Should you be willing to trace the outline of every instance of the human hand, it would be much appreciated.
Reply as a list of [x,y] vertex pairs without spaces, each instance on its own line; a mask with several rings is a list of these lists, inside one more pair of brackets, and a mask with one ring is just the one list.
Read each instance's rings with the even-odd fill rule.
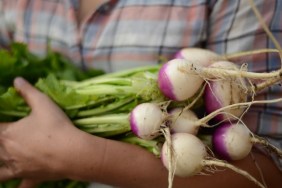
[[78,129],[73,126],[71,122],[61,109],[54,104],[46,95],[40,92],[24,80],[20,78],[16,78],[14,83],[15,87],[25,100],[32,110],[28,116],[15,122],[9,123],[0,123],[0,160],[3,164],[0,168],[0,181],[3,181],[15,178],[22,178],[46,180],[52,180],[65,178],[65,164],[66,158],[71,152],[72,145],[74,140],[77,136]]

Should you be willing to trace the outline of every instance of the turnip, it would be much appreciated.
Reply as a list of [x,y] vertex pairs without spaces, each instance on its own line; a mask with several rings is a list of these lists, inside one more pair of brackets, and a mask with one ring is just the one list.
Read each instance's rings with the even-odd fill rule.
[[[208,122],[216,117],[220,115],[225,114],[225,111],[228,111],[234,109],[244,109],[252,104],[252,102],[247,102],[245,103],[238,103],[220,108],[205,116],[201,118],[198,118],[196,114],[193,111],[186,108],[175,108],[170,110],[169,112],[169,116],[165,118],[166,120],[166,124],[169,126],[171,133],[187,133],[195,135],[197,135],[199,128],[202,127],[210,128],[218,125],[208,125]],[[236,119],[236,117],[233,118]],[[257,101],[252,101],[255,102]]]
[[[238,108],[238,106],[244,106],[251,105],[251,103],[244,103],[236,104],[219,109],[200,119],[197,116],[193,111],[189,109],[195,102],[199,98],[197,98],[184,108],[178,107],[167,109],[169,102],[165,105],[160,104],[156,103],[143,103],[136,106],[131,112],[129,118],[131,130],[134,134],[140,138],[148,140],[154,139],[155,137],[159,136],[162,131],[161,128],[169,127],[171,133],[177,133],[181,132],[184,133],[188,133],[196,135],[200,127],[212,127],[206,123],[212,119],[219,114],[228,109]],[[121,119],[125,119],[122,116]],[[79,121],[82,122],[82,120]]]
[[232,78],[237,78],[241,80],[245,78],[252,80],[264,80],[263,84],[259,89],[255,83],[254,86],[257,90],[267,87],[276,83],[281,79],[282,70],[279,70],[267,73],[263,73],[249,72],[246,70],[241,68],[239,69],[228,69],[220,67],[204,67],[204,64],[194,63],[185,59],[174,59],[169,61],[162,66],[159,71],[158,78],[158,84],[160,89],[165,96],[172,100],[181,101],[186,100],[192,97],[196,94],[203,84],[204,80],[216,79],[229,80]]
[[[235,172],[240,174],[252,181],[260,187],[264,187],[263,185],[248,173],[232,165],[222,161],[216,159],[212,159],[208,154],[205,145],[195,136],[190,134],[184,133],[176,133],[171,136],[171,140],[164,143],[162,149],[161,158],[164,165],[168,170],[169,172],[173,172],[177,176],[183,177],[187,177],[192,176],[198,174],[206,168],[216,166],[228,168]],[[169,187],[172,186],[172,179],[171,181],[169,176]]]
[[[207,117],[202,120],[197,117],[196,113],[195,113],[191,110],[190,110],[197,102],[202,96],[204,92],[204,86],[197,97],[192,100],[189,104],[183,108],[178,107],[170,109],[169,112],[169,116],[167,119],[167,125],[169,126],[171,134],[172,133],[180,133],[180,132],[184,133],[188,133],[196,135],[198,132],[200,126],[207,127],[209,126],[205,124],[208,122],[210,118],[208,117]],[[212,114],[209,116],[213,117]]]
[[222,158],[226,160],[239,160],[245,158],[250,152],[252,148],[253,144],[261,144],[265,146],[272,152],[275,152],[281,159],[282,155],[282,151],[268,143],[267,141],[253,134],[244,124],[240,123],[225,123],[225,124],[218,126],[214,132],[212,139],[213,147],[214,151]]
[[[280,47],[278,42],[273,42],[277,44],[277,49],[261,49],[249,51],[237,52],[232,54],[228,54],[220,55],[212,51],[207,49],[197,48],[186,48],[182,49],[175,54],[174,59],[184,59],[188,61],[196,66],[206,67],[216,62],[225,60],[228,61],[233,59],[257,54],[266,53],[278,53],[282,57],[281,47]],[[247,70],[239,70],[241,71],[233,70],[229,70],[223,71],[220,69],[214,68],[216,69],[210,69],[208,68],[203,70],[202,77],[208,78],[217,76],[217,78],[228,77],[239,77],[257,79],[272,79],[274,83],[278,82],[282,75],[282,69],[278,70],[268,73],[263,73],[247,72]],[[271,39],[275,40],[272,36]]]
[[160,135],[163,128],[168,127],[171,133],[187,133],[197,135],[198,131],[200,127],[212,127],[208,125],[207,126],[207,122],[217,115],[221,109],[207,116],[200,119],[197,116],[193,111],[185,108],[174,108],[169,110],[169,113],[166,112],[166,109],[161,109],[157,104],[147,103],[143,103],[134,108],[130,115],[130,124],[132,132],[137,136],[146,140],[150,140]]
[[[244,79],[232,77],[228,79],[220,79],[209,81],[208,85],[205,89],[204,97],[206,112],[210,113],[222,107],[238,103],[247,102],[248,90]],[[229,109],[225,110],[226,113],[216,116],[217,121],[222,121],[227,119],[234,120],[234,117],[239,117],[243,113],[244,109],[243,108],[233,109]],[[235,70],[239,71],[236,65],[230,62],[226,61],[219,61],[209,66],[212,68],[219,68],[231,70]],[[228,115],[231,114],[232,116]]]
[[165,116],[159,105],[155,103],[142,103],[135,107],[130,114],[130,126],[133,133],[139,137],[148,140],[154,139],[156,137],[160,135],[160,132],[161,126],[164,122]]
[[176,53],[174,58],[177,59],[183,59],[187,60],[192,63],[196,65],[200,65],[205,67],[210,65],[214,62],[221,60],[224,58],[215,53],[211,51],[206,49],[196,48],[185,48]]
[[[188,62],[187,60],[181,59],[173,59],[162,66],[159,72],[158,77],[158,84],[160,89],[165,96],[172,100],[181,101],[188,99],[194,96],[201,87],[204,81],[201,77],[193,72],[193,64]],[[185,70],[187,71],[181,71],[181,69]]]
[[209,116],[202,119],[198,119],[197,115],[192,111],[187,108],[182,108],[178,107],[167,110],[169,103],[165,105],[154,103],[143,103],[138,105],[131,111],[130,116],[130,124],[131,130],[134,134],[140,138],[148,140],[153,139],[162,134],[164,128],[169,128],[169,132],[175,133],[178,132],[182,132],[194,134],[196,135],[200,126],[209,127],[206,123],[215,116],[214,113],[209,115]]
[[198,126],[198,123],[199,119],[195,113],[193,111],[189,110],[184,110],[181,108],[173,108],[169,113],[171,116],[171,120],[170,129],[172,133],[180,133],[180,132],[184,133],[188,133],[196,135],[200,126]]
[[[133,110],[130,115],[130,122],[133,133],[140,137],[152,139],[151,136],[141,136],[144,135],[153,135],[153,137],[160,135],[161,129],[166,127],[170,128],[170,133],[187,133],[196,135],[198,131],[199,127],[205,127],[210,128],[218,125],[208,125],[209,121],[220,114],[225,114],[229,110],[242,108],[245,109],[249,107],[253,104],[261,104],[282,102],[282,98],[278,99],[268,100],[262,100],[238,103],[226,106],[216,110],[209,114],[199,119],[195,113],[189,109],[190,105],[183,108],[178,107],[167,110],[168,105],[163,105],[155,103],[143,103],[137,106]],[[193,104],[194,100],[191,104]],[[148,122],[146,121],[151,120]]]
[[190,108],[193,106],[202,95],[205,88],[203,88],[199,95],[187,106],[183,108],[177,107],[179,108],[173,108],[169,110],[169,117],[165,118],[167,119],[167,123],[169,126],[171,133],[187,133],[196,135],[197,134],[200,127],[213,127],[207,124],[211,119],[212,119],[220,115],[225,114],[226,111],[229,111],[235,109],[244,109],[254,103],[259,102],[257,101],[243,103],[239,103],[231,105],[228,105],[221,108],[217,109],[204,117],[200,119],[197,116]]

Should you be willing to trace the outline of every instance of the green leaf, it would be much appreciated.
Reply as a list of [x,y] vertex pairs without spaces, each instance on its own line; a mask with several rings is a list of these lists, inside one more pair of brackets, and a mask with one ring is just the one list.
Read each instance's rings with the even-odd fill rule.
[[11,87],[6,91],[8,92],[3,93],[0,97],[0,110],[13,110],[17,109],[21,106],[26,106],[26,104],[22,97],[19,95],[15,89],[16,88]]
[[78,94],[75,90],[70,87],[68,87],[61,82],[52,74],[51,74],[44,79],[43,78],[39,79],[37,83],[35,84],[38,89],[39,89],[46,94],[64,110],[71,109],[76,106],[84,106],[88,104],[92,100],[96,100],[95,96],[86,95]]
[[13,121],[25,116],[29,113],[30,109],[26,104],[22,97],[19,95],[13,87],[10,87],[6,92],[1,95],[0,96],[0,121]]
[[56,52],[49,50],[45,57],[41,57],[37,56],[30,52],[26,44],[20,43],[12,43],[9,49],[0,49],[0,86],[3,93],[3,88],[7,88],[11,86],[15,77],[19,76],[23,77],[31,83],[33,84],[36,83],[39,78],[43,78],[50,74],[54,74],[58,79],[67,80],[75,80],[79,81],[88,78],[103,74],[104,72],[101,70],[92,69],[83,71],[78,67],[77,67],[68,59],[62,55]]

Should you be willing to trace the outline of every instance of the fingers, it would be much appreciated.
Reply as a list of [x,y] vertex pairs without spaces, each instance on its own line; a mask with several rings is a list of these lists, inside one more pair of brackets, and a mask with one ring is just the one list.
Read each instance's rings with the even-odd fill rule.
[[34,87],[24,79],[20,77],[17,77],[14,81],[14,85],[16,89],[21,95],[29,106],[31,107],[32,111],[32,112],[36,112],[38,114],[45,114],[52,113],[52,116],[51,114],[52,117],[54,113],[57,114],[59,113],[65,115],[61,110],[54,102],[53,100],[46,95]]
[[36,106],[37,100],[36,100],[38,96],[43,95],[40,92],[24,79],[20,77],[17,77],[14,81],[14,85],[16,89],[21,95],[25,100],[30,107],[32,108]]

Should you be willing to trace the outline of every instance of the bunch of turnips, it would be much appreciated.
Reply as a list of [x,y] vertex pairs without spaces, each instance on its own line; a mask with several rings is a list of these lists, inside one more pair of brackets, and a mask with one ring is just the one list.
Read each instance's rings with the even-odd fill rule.
[[[251,105],[257,103],[265,103],[280,102],[281,99],[266,101],[249,101],[256,93],[265,88],[270,86],[279,80],[279,71],[270,73],[260,73],[248,72],[243,66],[239,67],[235,64],[221,56],[207,50],[195,48],[182,49],[172,60],[171,60],[162,65],[159,71],[157,80],[159,88],[163,94],[168,100],[166,104],[162,103],[143,103],[135,107],[130,114],[130,123],[132,132],[140,138],[150,140],[159,137],[161,134],[165,139],[161,152],[161,158],[164,165],[170,172],[169,179],[169,186],[172,186],[172,181],[173,175],[182,177],[186,177],[198,174],[208,168],[214,166],[219,166],[229,168],[251,180],[260,187],[264,187],[264,185],[257,181],[249,174],[223,161],[238,160],[245,158],[251,151],[253,144],[262,144],[280,157],[282,156],[282,151],[273,146],[263,139],[257,136],[251,132],[241,119]],[[207,129],[211,129],[211,148],[208,148],[200,139],[200,127]],[[193,105],[201,101],[204,113],[197,113],[193,111]],[[176,101],[179,103],[189,100],[189,104],[183,107],[172,105]],[[258,80],[264,80],[259,84],[252,84]]]
[[[179,51],[173,59],[160,65],[140,67],[113,73],[102,74],[100,70],[93,70],[87,73],[77,72],[75,68],[68,66],[70,62],[58,54],[49,52],[46,58],[39,58],[30,53],[23,44],[15,44],[11,52],[1,50],[3,64],[0,59],[1,70],[7,70],[8,74],[0,74],[0,83],[11,83],[14,75],[19,75],[24,77],[40,90],[46,94],[65,112],[76,127],[90,134],[98,136],[134,144],[142,147],[160,158],[169,173],[168,180],[171,188],[174,176],[186,177],[215,169],[214,166],[226,167],[246,177],[260,187],[265,186],[246,172],[226,162],[230,160],[240,160],[247,156],[251,151],[253,144],[263,144],[272,152],[276,154],[281,158],[282,152],[263,139],[253,134],[243,122],[242,118],[252,104],[281,102],[282,99],[263,101],[257,101],[251,100],[256,93],[280,81],[281,74],[280,70],[269,73],[262,73],[248,72],[244,66],[239,67],[224,57],[211,51],[197,48],[189,48]],[[26,116],[30,113],[30,108],[12,86],[2,84],[0,88],[0,121],[13,121]],[[33,71],[40,63],[42,70],[40,76]]]

